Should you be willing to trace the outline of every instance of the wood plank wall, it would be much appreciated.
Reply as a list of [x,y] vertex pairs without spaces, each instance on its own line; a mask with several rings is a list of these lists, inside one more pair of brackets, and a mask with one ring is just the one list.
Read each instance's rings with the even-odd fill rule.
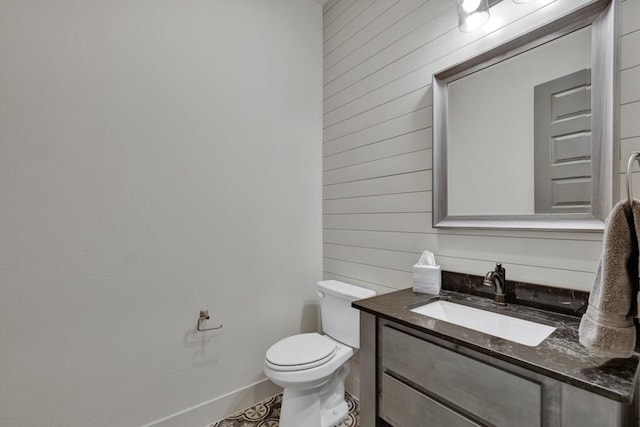
[[[458,32],[454,0],[329,0],[324,6],[324,136],[323,165],[324,277],[362,285],[383,293],[412,285],[411,267],[424,249],[434,252],[443,269],[480,275],[492,269],[495,262],[506,264],[507,278],[573,289],[590,290],[601,248],[601,233],[436,230],[431,227],[432,192],[431,81],[432,74],[585,4],[586,0],[538,0],[518,5],[506,0],[491,9],[495,19],[478,31],[466,34]],[[621,3],[620,55],[621,59],[621,172],[626,168],[626,159],[631,151],[640,149],[640,0],[626,0]],[[634,183],[640,194],[640,168],[636,167]]]

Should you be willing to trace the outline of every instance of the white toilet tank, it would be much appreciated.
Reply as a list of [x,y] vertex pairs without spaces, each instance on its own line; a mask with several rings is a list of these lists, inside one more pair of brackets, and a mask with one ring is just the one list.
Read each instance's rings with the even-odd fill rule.
[[359,348],[359,311],[351,307],[351,302],[357,300],[371,297],[376,295],[375,291],[357,286],[334,280],[321,281],[317,283],[320,302],[323,332],[327,335],[340,342],[353,348]]

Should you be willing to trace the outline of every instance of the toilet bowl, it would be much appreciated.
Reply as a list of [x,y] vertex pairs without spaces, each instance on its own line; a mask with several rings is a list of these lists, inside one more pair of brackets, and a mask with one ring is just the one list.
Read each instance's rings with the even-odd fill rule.
[[348,416],[348,409],[344,396],[344,382],[350,368],[349,360],[354,353],[354,348],[359,348],[359,313],[351,307],[351,301],[374,296],[374,291],[337,281],[331,280],[318,283],[323,330],[325,334],[313,333],[295,335],[282,339],[270,347],[265,356],[264,369],[265,374],[271,381],[284,388],[279,427],[334,427]]
[[[330,343],[333,348],[327,355],[326,350],[329,345],[320,350],[316,348],[298,347],[301,357],[294,361],[286,362],[270,354],[283,342],[279,342],[270,348],[265,359],[265,375],[284,389],[280,422],[281,427],[293,426],[308,427],[329,427],[340,423],[348,415],[348,409],[344,397],[344,381],[349,371],[349,360],[354,352],[352,348],[337,342],[326,336],[315,333],[292,336],[286,339],[288,345],[296,345],[296,338],[303,338],[299,344],[309,343],[311,338]],[[314,354],[313,350],[320,351]],[[295,351],[291,354],[299,353]]]

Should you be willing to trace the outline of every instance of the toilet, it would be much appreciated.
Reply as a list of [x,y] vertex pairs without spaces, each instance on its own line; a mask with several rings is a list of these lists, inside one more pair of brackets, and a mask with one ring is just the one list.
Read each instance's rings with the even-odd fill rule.
[[344,382],[350,368],[349,360],[359,346],[359,312],[351,306],[351,302],[376,295],[374,291],[335,280],[317,282],[321,313],[323,334],[315,333],[299,334],[285,338],[272,345],[266,352],[264,370],[265,374],[270,380],[284,389],[279,423],[279,427],[333,427],[342,422],[348,415],[348,408],[344,396]]

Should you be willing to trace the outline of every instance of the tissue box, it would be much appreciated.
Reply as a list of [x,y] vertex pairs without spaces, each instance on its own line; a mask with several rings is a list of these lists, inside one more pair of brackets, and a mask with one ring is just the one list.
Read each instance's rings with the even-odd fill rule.
[[415,292],[433,294],[439,294],[441,289],[441,270],[440,266],[428,266],[415,264],[413,267],[413,273],[414,277],[413,284],[413,291]]

